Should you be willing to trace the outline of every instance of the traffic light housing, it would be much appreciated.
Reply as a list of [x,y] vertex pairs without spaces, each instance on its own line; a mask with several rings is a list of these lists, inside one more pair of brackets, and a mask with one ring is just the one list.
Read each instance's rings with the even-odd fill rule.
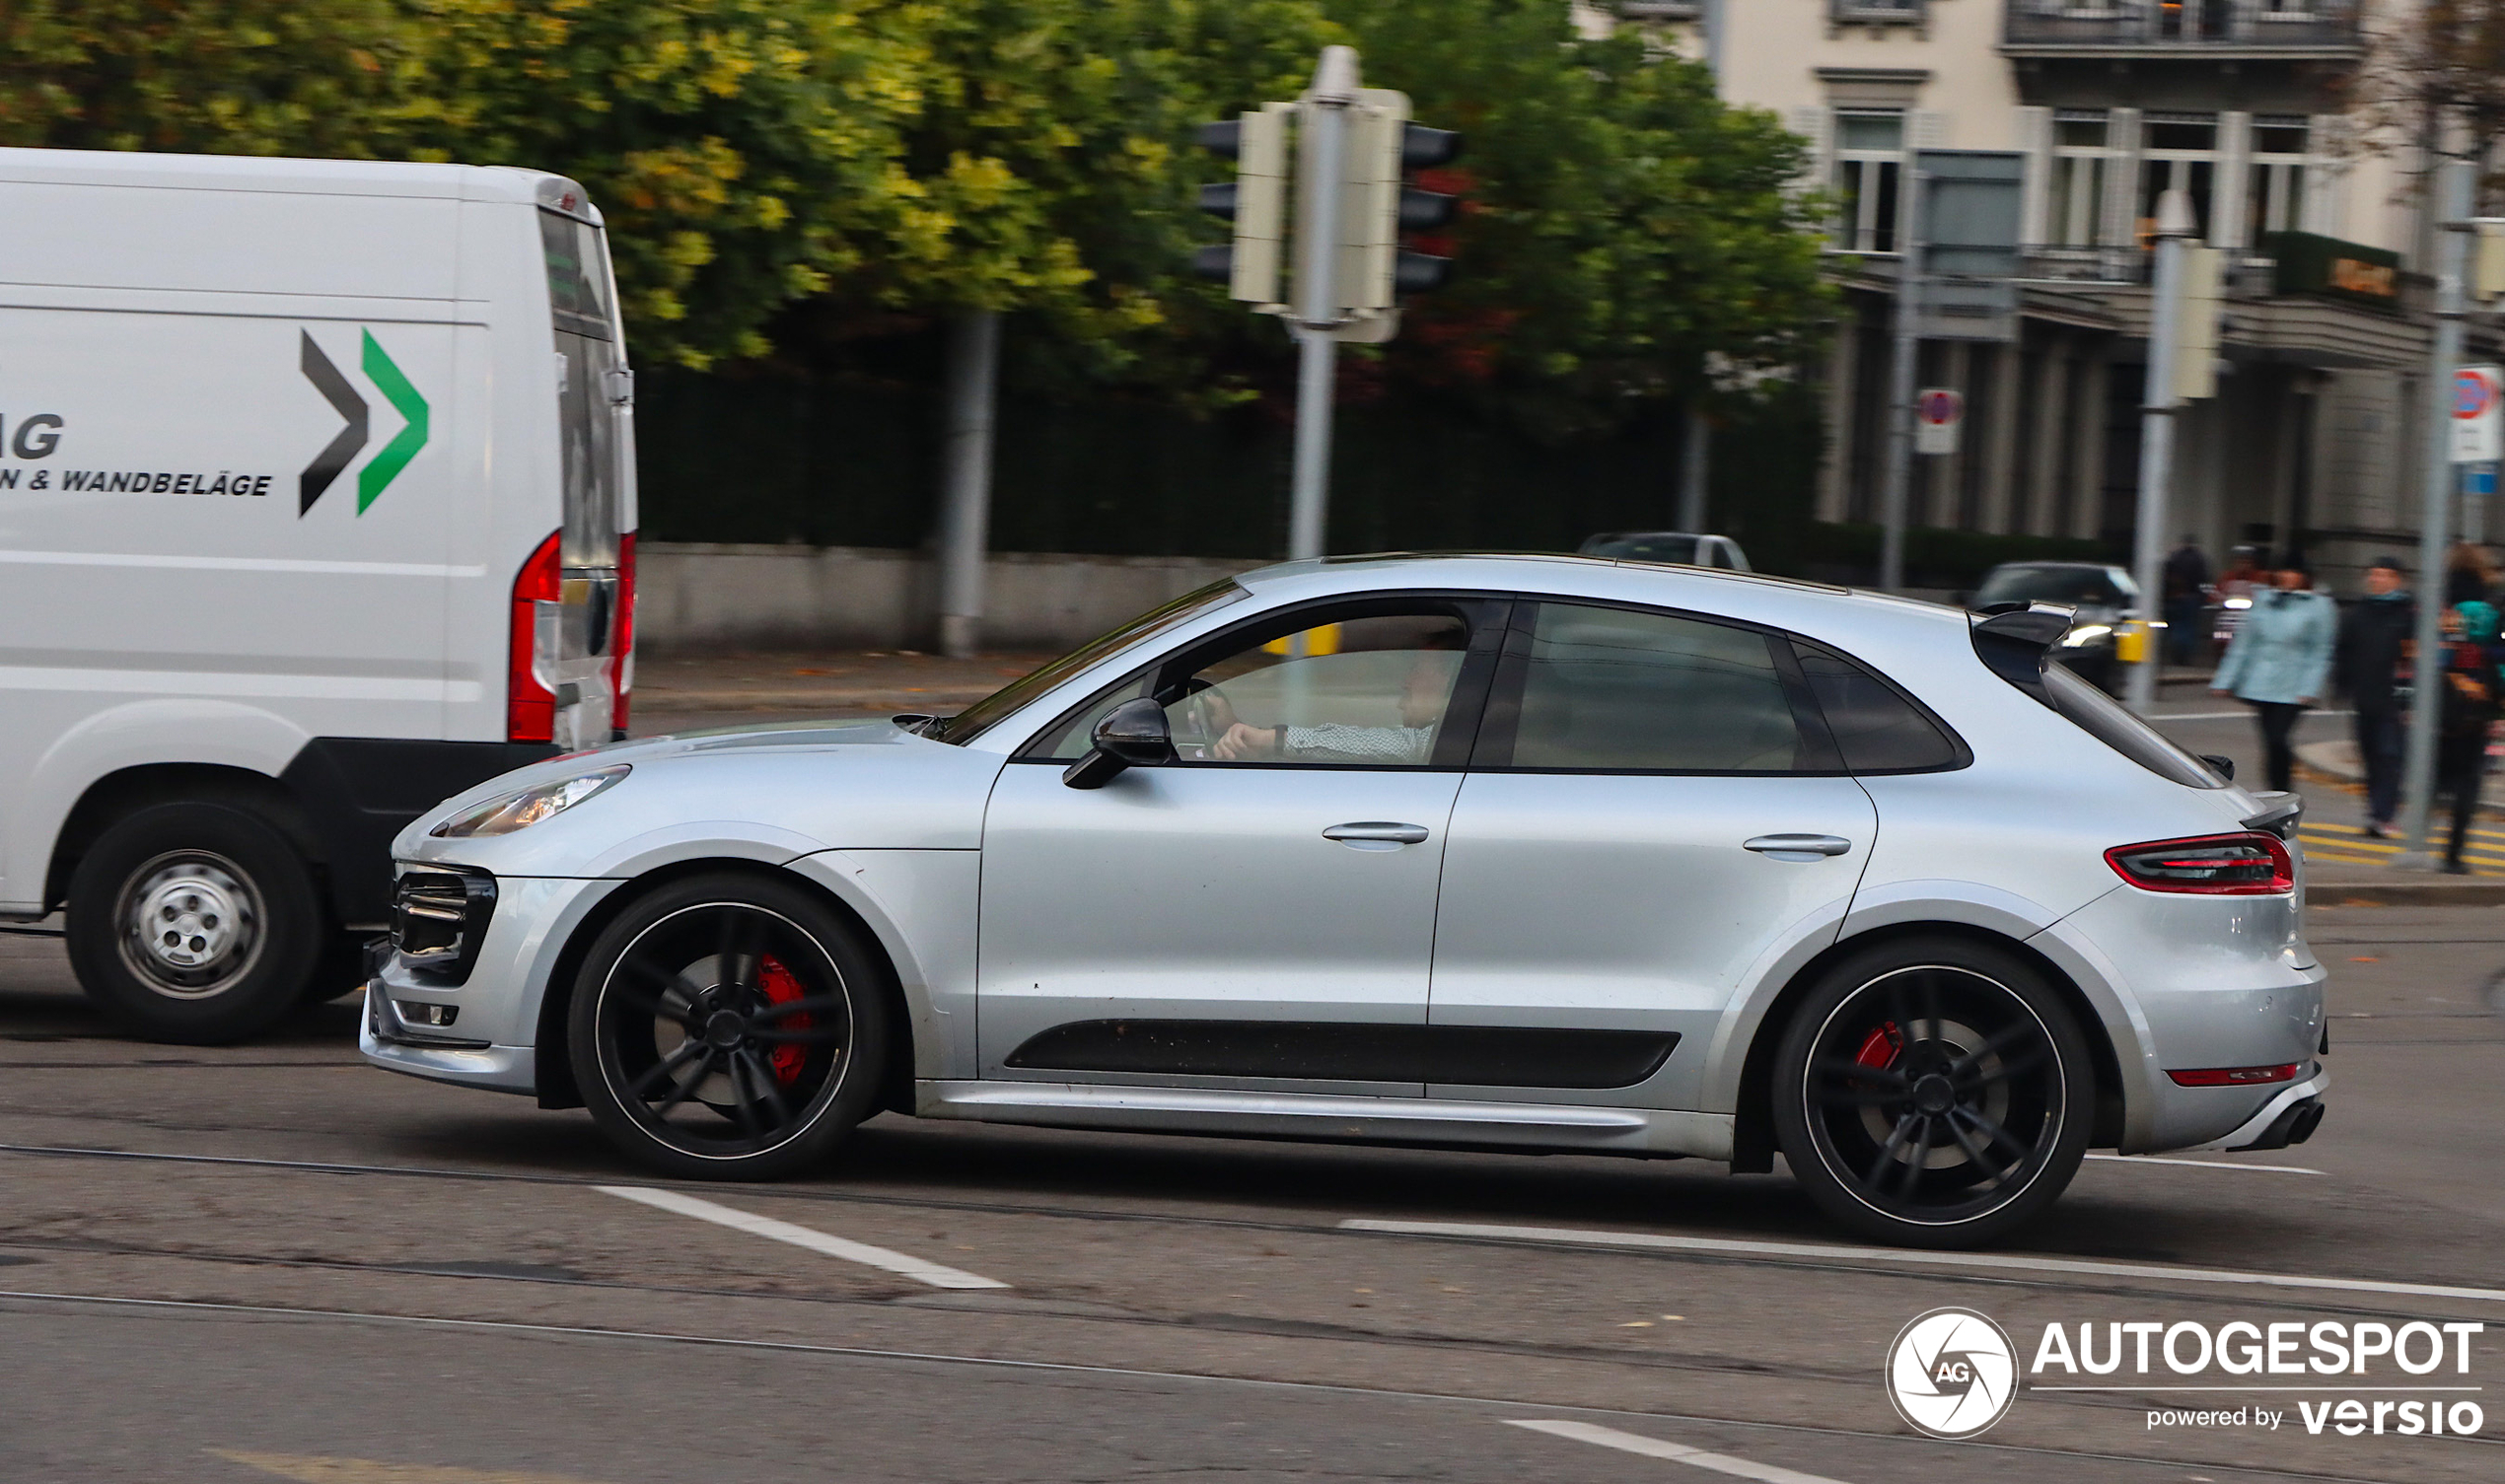
[[1231,242],[1195,248],[1191,269],[1198,276],[1228,283],[1230,298],[1269,307],[1281,301],[1280,267],[1287,218],[1287,125],[1295,104],[1269,104],[1232,118],[1202,125],[1197,136],[1200,146],[1237,163],[1236,180],[1201,185],[1198,200],[1200,209],[1233,224]]
[[2215,397],[2217,390],[2216,367],[2221,337],[2221,318],[2224,308],[2223,249],[2198,245],[2183,247],[2182,315],[2179,319],[2173,389],[2178,400],[2190,401]]
[[1451,222],[1457,202],[1453,195],[1417,187],[1408,178],[1414,172],[1446,164],[1459,153],[1460,134],[1410,122],[1408,97],[1394,90],[1364,89],[1352,113],[1346,220],[1349,225],[1340,274],[1346,308],[1362,317],[1392,310],[1397,296],[1440,288],[1449,276],[1449,259],[1402,247],[1402,233],[1433,230]]

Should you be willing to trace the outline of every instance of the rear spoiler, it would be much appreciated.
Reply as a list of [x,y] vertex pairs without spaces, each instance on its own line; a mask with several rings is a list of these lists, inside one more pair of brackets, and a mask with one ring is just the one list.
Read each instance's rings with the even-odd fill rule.
[[2261,810],[2240,821],[2245,829],[2276,834],[2283,839],[2293,840],[2303,813],[2304,800],[2293,792],[2259,792],[2252,796]]
[[2054,647],[2068,632],[2076,615],[2074,606],[2041,602],[1997,604],[1982,610],[1983,616],[1972,626],[1972,641],[1979,660],[1995,673],[2049,707],[2052,703],[2043,685],[2042,672]]

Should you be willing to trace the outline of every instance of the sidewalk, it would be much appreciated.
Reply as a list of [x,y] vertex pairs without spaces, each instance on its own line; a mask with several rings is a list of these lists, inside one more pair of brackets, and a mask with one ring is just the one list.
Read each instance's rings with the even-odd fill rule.
[[699,713],[785,712],[811,716],[879,715],[907,711],[951,713],[986,695],[1051,658],[1043,655],[986,655],[960,660],[913,651],[822,651],[638,655],[633,705],[636,716],[674,719]]

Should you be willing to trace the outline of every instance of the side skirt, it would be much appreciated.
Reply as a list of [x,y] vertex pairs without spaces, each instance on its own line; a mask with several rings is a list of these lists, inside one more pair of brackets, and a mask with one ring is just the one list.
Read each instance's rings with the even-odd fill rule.
[[1090,1129],[1413,1145],[1447,1145],[1547,1152],[1697,1157],[1725,1162],[1732,1158],[1733,1115],[1669,1110],[1028,1082],[916,1080],[914,1112],[920,1117]]

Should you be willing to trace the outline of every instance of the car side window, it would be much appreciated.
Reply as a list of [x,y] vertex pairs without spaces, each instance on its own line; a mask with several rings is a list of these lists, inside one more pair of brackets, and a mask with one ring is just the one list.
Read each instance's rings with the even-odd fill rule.
[[1776,640],[1761,631],[1663,613],[1550,601],[1539,603],[1530,633],[1509,643],[1509,681],[1520,685],[1510,757],[1492,762],[1522,769],[1754,774],[1818,769],[1826,749],[1804,735]]
[[1467,627],[1458,616],[1436,613],[1363,617],[1313,626],[1247,645],[1197,666],[1174,687],[1165,708],[1180,763],[1211,763],[1422,767],[1434,761],[1467,645]]
[[1893,686],[1853,660],[1797,639],[1793,645],[1805,677],[1847,767],[1855,773],[1914,772],[1956,768],[1968,761],[1965,750],[1953,736]]

